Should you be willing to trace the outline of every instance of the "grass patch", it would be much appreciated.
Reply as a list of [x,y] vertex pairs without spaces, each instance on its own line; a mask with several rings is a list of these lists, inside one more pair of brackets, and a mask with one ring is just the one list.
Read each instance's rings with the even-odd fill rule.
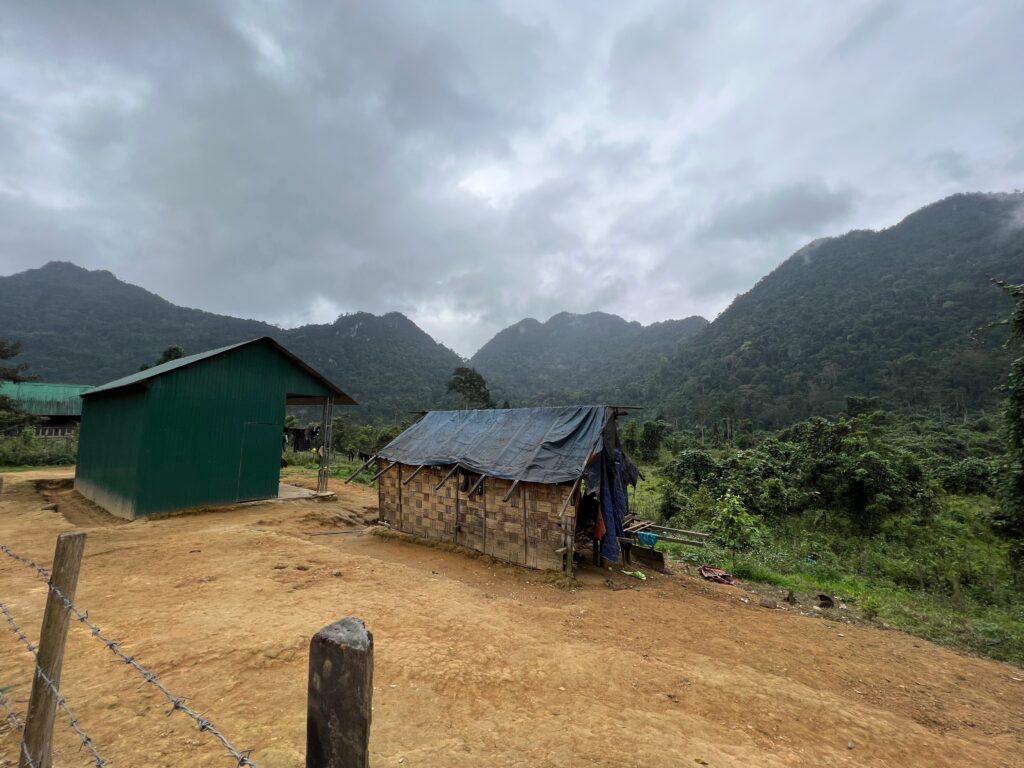
[[780,557],[767,546],[764,551],[740,555],[734,562],[727,552],[713,545],[701,551],[677,545],[660,545],[674,558],[693,564],[711,563],[723,567],[742,580],[802,593],[825,593],[840,599],[864,619],[904,631],[952,648],[1024,666],[1024,605],[1018,597],[1009,596],[1000,604],[977,599],[964,589],[957,598],[939,591],[920,590],[897,585],[885,580],[841,571],[835,564],[793,559],[779,566]]
[[0,437],[0,467],[7,468],[21,467],[26,469],[55,466],[67,466],[74,465],[77,457],[77,438],[61,438],[43,439],[36,437],[32,431],[26,430],[22,435],[14,437]]
[[[288,451],[283,454],[285,465],[280,473],[283,480],[289,477],[315,477],[319,467],[319,459],[311,452],[296,452]],[[331,463],[331,477],[347,481],[363,462],[334,458]],[[357,484],[369,486],[373,484],[371,480],[376,472],[373,467],[368,467],[353,482]]]

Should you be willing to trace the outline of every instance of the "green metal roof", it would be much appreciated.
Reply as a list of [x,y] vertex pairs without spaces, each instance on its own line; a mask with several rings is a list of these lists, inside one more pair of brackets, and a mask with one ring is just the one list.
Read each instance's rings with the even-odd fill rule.
[[[101,385],[82,393],[82,397],[87,397],[98,393],[110,391],[132,386],[181,368],[212,358],[251,344],[266,344],[286,357],[329,390],[334,393],[333,403],[353,405],[357,403],[321,374],[270,337],[262,337],[252,340],[180,358]],[[298,404],[297,400],[292,402]]]
[[17,382],[2,381],[0,385],[0,395],[14,400],[22,410],[29,414],[41,416],[81,416],[81,394],[91,389],[91,385],[64,384],[35,382]]

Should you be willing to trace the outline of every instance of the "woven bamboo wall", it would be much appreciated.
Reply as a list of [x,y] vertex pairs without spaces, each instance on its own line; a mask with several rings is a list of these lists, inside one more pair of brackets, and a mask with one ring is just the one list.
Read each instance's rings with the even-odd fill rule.
[[[396,528],[401,528],[401,500],[400,477],[402,468],[400,464],[384,474],[378,479],[380,520]],[[377,472],[382,470],[390,463],[379,459]]]
[[523,484],[529,524],[527,528],[527,553],[526,564],[531,567],[547,570],[559,570],[563,568],[563,555],[555,551],[566,545],[568,539],[563,535],[565,531],[573,531],[575,524],[575,505],[570,505],[566,511],[565,517],[560,519],[559,515],[569,490],[566,486],[531,484]]
[[483,552],[497,558],[526,566],[527,556],[527,538],[526,533],[528,522],[524,515],[522,483],[513,493],[508,502],[503,500],[512,485],[511,481],[489,478],[484,481],[484,504],[486,510],[484,544]]
[[[456,540],[458,544],[479,551],[484,551],[485,541],[485,496],[478,491],[471,496],[460,490],[458,494],[458,531]],[[461,486],[460,482],[454,481],[457,486]]]
[[[400,479],[410,477],[416,468],[399,464],[379,478],[380,519],[396,528],[426,539],[452,541],[502,560],[539,569],[558,570],[563,568],[563,555],[556,551],[566,545],[563,530],[573,530],[575,508],[570,505],[563,520],[558,517],[569,487],[522,483],[516,489],[507,503],[503,500],[513,482],[487,477],[482,484],[483,491],[470,496],[461,490],[459,477],[450,477],[437,492],[434,487],[447,475],[448,468],[424,468],[403,486]],[[380,462],[379,470],[386,466],[386,462]]]
[[[402,489],[402,530],[432,540],[454,541],[456,479],[450,478],[437,492],[433,488],[447,475],[447,468],[442,469],[426,468],[418,472]],[[415,468],[405,467],[402,476],[409,477]]]

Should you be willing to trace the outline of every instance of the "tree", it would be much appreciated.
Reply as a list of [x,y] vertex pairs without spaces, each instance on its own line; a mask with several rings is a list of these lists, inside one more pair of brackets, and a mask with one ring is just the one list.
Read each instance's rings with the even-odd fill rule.
[[[0,429],[5,429],[24,423],[29,423],[30,419],[18,406],[14,400],[8,397],[0,395]],[[28,368],[27,364],[22,363],[12,366],[0,365],[0,381],[20,382],[26,380],[24,373]],[[11,360],[21,352],[21,344],[18,342],[0,341],[0,361]]]
[[152,367],[158,366],[168,362],[185,357],[185,351],[180,345],[173,345],[164,349],[157,361],[153,365],[145,364],[140,367],[139,371],[145,371]]
[[[1001,512],[994,522],[1001,532],[1011,543],[1011,559],[1017,572],[1024,570],[1024,353],[1012,362],[1008,380],[1003,389],[1008,395],[1003,407],[1004,430],[1007,452],[1002,472],[1001,495]],[[1011,331],[1007,346],[1024,341],[1024,284],[1015,285],[1000,281],[993,282],[1015,301],[1015,308],[1007,322]]]
[[[0,365],[0,381],[7,381],[18,382],[26,380],[24,373],[28,367],[26,363],[21,363],[12,367],[8,367],[4,365]],[[10,360],[20,354],[21,348],[21,342],[0,341],[0,361]]]
[[647,420],[641,425],[638,439],[637,452],[637,458],[642,461],[649,462],[656,461],[659,457],[663,443],[670,426],[667,422],[660,420]]
[[739,497],[728,490],[717,503],[711,523],[711,531],[715,540],[731,552],[734,568],[738,552],[749,549],[759,543],[763,537],[762,527],[759,521],[747,511]]
[[464,407],[470,409],[484,409],[495,408],[485,378],[474,369],[467,367],[458,367],[454,369],[452,377],[448,383],[447,392],[455,392],[462,397]]

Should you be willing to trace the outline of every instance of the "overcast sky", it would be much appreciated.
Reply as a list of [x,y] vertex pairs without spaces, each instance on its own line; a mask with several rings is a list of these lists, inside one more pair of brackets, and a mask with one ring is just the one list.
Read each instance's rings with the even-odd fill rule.
[[9,274],[57,259],[108,270],[180,304],[287,325],[330,321],[343,311],[403,311],[438,340],[467,356],[499,329],[528,315],[542,320],[559,311],[607,310],[644,323],[699,314],[712,318],[801,245],[822,235],[891,225],[919,206],[958,191],[1007,191],[1024,186],[1024,7],[1020,0],[888,2],[586,2],[279,2],[58,2],[2,0],[0,15],[0,273]]

